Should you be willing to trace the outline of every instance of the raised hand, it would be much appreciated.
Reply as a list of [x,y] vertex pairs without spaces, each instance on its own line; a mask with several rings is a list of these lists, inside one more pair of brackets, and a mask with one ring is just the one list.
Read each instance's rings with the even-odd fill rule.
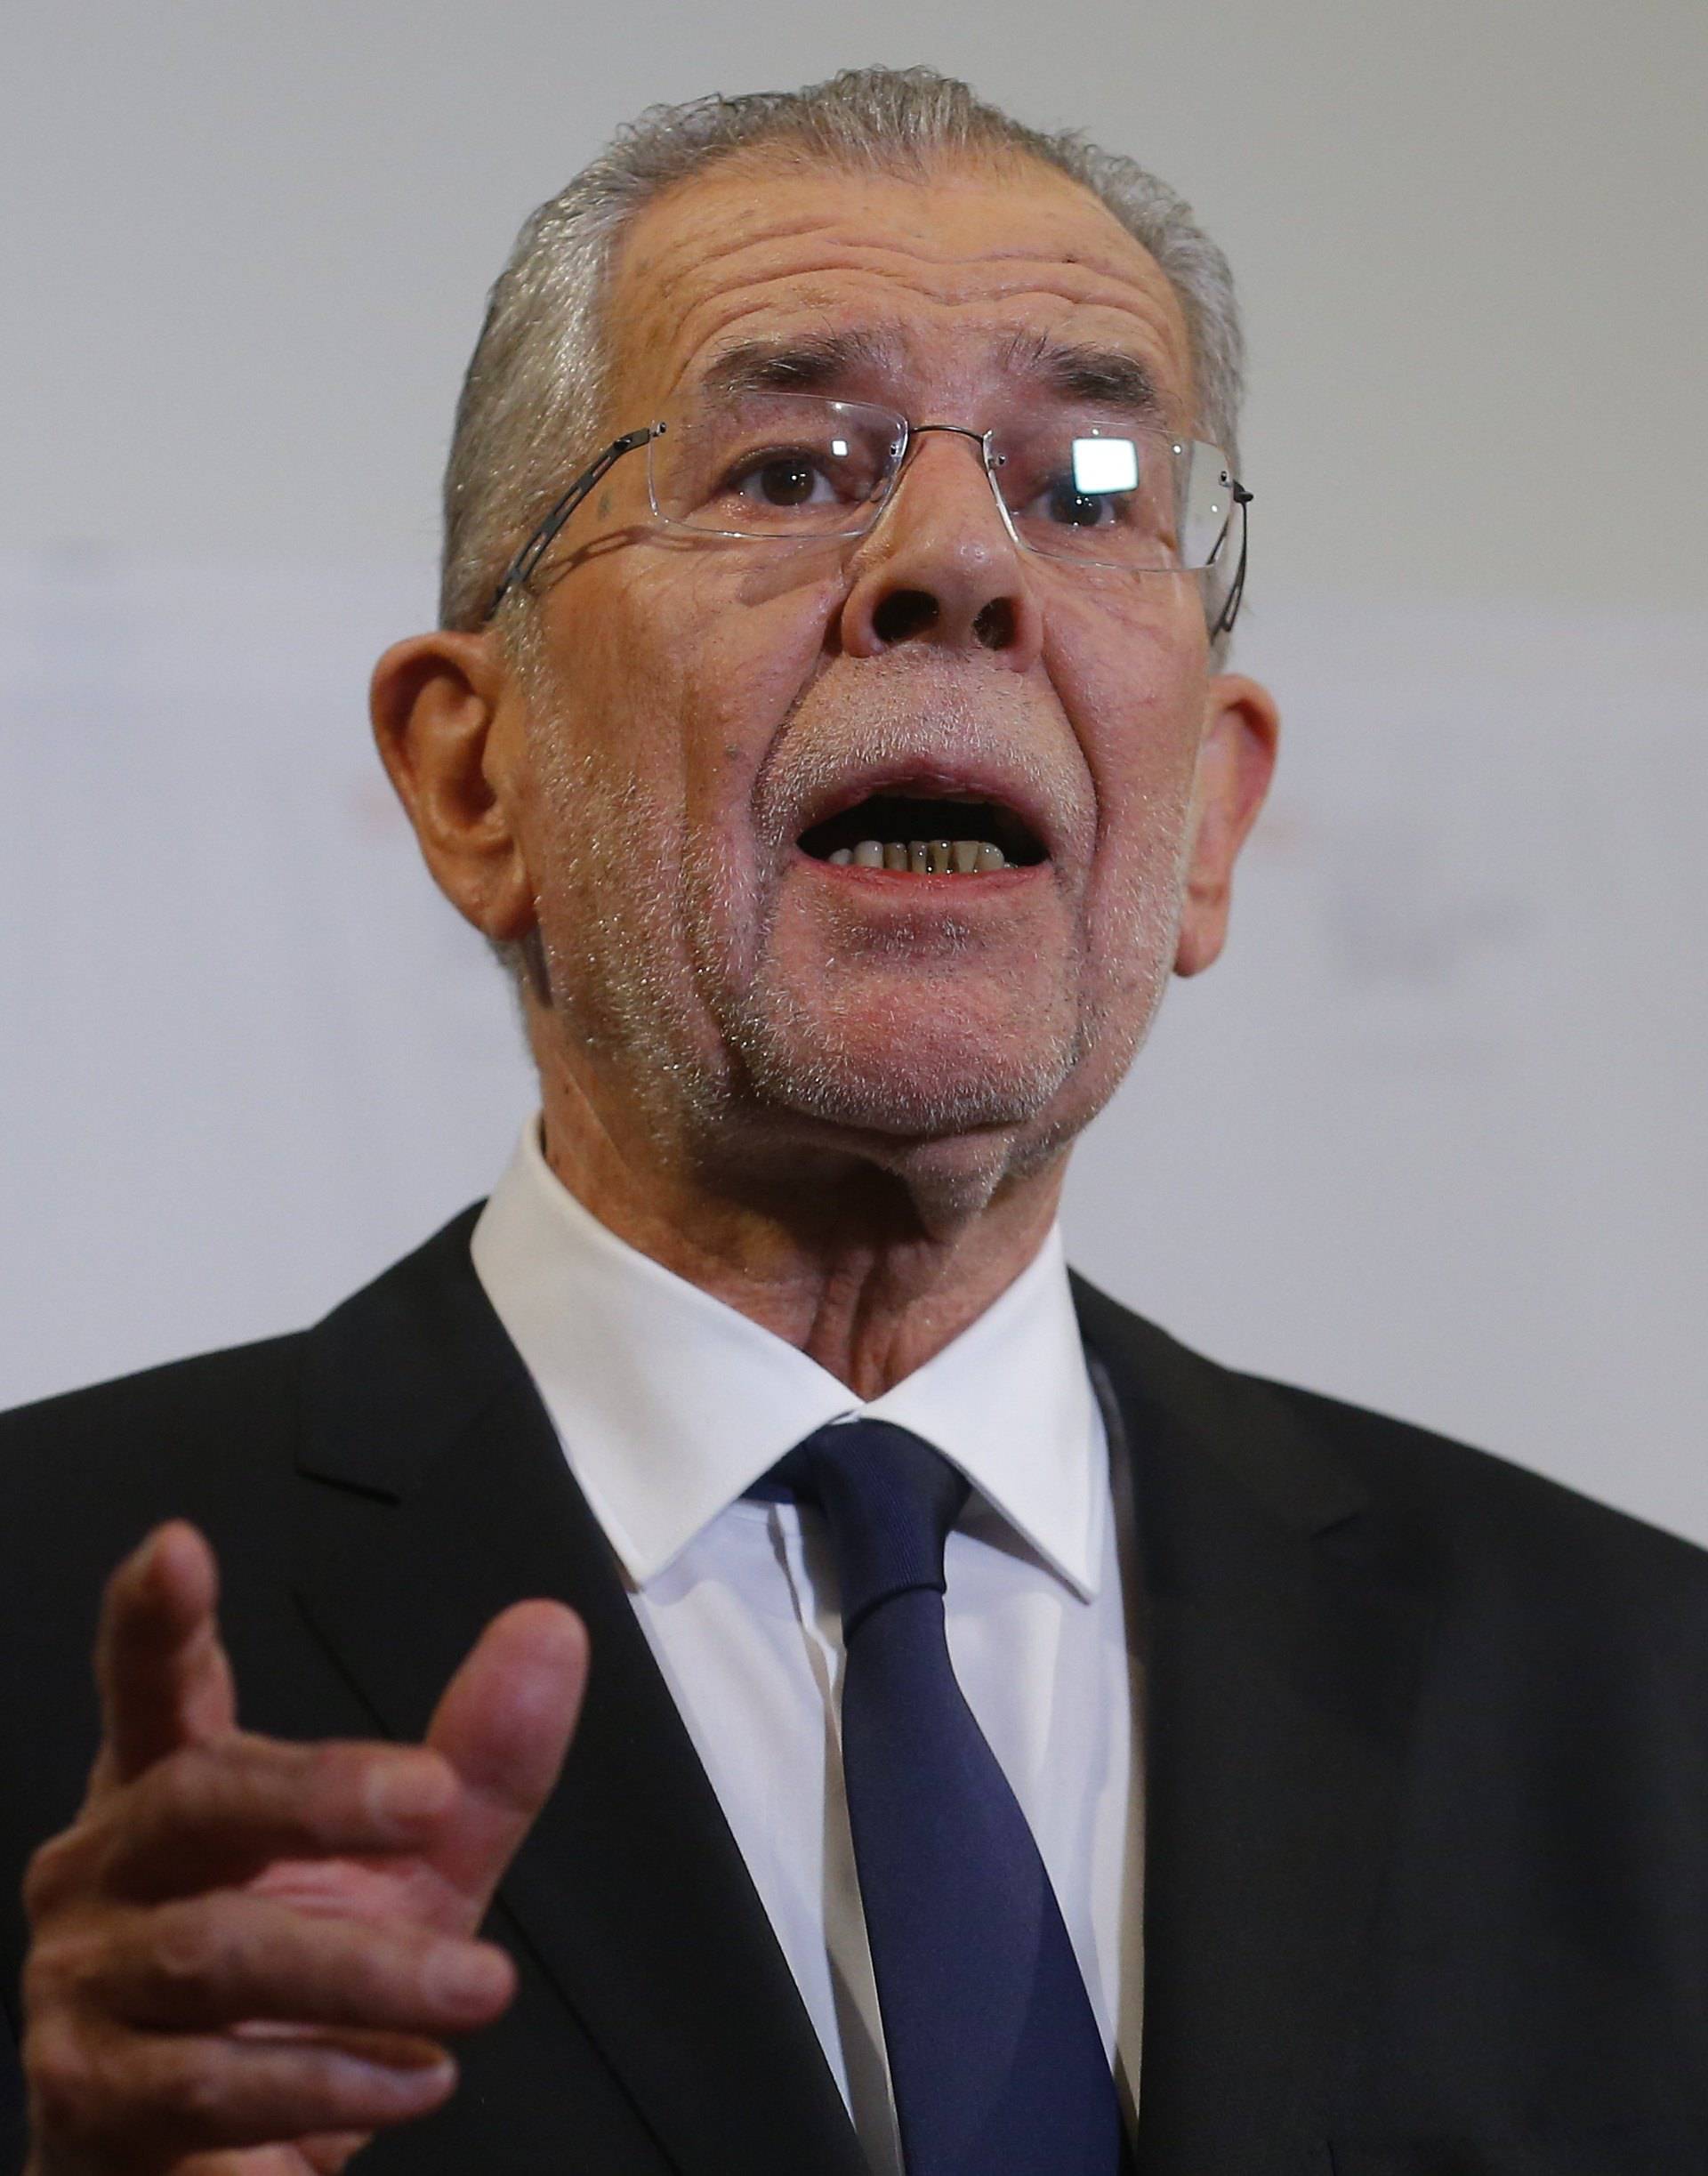
[[33,2143],[27,2176],[333,2176],[375,2130],[430,2113],[454,2091],[457,2069],[446,2041],[493,2021],[512,1998],[514,1970],[504,1951],[471,1938],[500,1877],[553,1785],[574,1729],[588,1665],[584,1629],[560,1604],[525,1601],[494,1619],[445,1690],[423,1746],[349,1742],[292,1745],[238,1730],[231,1670],[217,1630],[215,1559],[197,1529],[179,1522],[157,1529],[109,1580],[96,1652],[105,1732],[78,1818],[34,1856],[24,1891],[33,1936],[24,1973],[25,2061]]

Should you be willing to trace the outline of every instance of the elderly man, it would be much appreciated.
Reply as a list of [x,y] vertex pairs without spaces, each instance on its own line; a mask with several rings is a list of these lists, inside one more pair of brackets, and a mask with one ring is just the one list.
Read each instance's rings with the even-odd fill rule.
[[[1223,263],[1175,197],[1127,161],[1021,129],[940,77],[871,70],[807,92],[653,112],[529,223],[492,299],[450,457],[443,625],[387,653],[373,681],[378,744],[438,883],[516,973],[544,1106],[495,1193],[308,1334],[55,1401],[8,1424],[7,1848],[27,1879],[20,2067],[32,2176],[300,2176],[343,2167],[629,2176],[1076,2176],[1702,2169],[1708,2155],[1708,1583],[1699,1554],[1472,1452],[1208,1365],[1067,1275],[1054,1222],[1068,1147],[1123,1077],[1169,977],[1211,965],[1277,745],[1270,697],[1223,667],[1245,562],[1234,441],[1240,345]],[[93,1714],[78,1657],[100,1577],[129,1548],[105,1595]]]

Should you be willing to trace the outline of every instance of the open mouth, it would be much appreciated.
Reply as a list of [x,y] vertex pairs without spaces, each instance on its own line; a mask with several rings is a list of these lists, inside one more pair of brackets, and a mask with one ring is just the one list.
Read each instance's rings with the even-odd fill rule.
[[830,864],[918,874],[985,874],[1010,867],[1033,866],[1047,858],[1041,842],[1020,817],[994,802],[943,796],[925,797],[879,794],[867,797],[803,833],[798,843],[810,857]]

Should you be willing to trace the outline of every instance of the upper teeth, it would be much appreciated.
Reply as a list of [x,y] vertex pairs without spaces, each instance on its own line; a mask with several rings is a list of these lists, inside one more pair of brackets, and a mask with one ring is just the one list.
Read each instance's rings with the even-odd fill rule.
[[851,848],[844,847],[832,851],[826,858],[832,865],[925,874],[971,874],[993,872],[1008,866],[1006,856],[997,846],[975,839],[896,842],[862,841]]

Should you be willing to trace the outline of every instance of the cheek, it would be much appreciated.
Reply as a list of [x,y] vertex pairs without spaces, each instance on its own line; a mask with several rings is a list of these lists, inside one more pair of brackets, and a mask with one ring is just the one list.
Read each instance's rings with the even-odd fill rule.
[[695,614],[682,574],[660,554],[628,551],[585,568],[561,589],[549,632],[553,682],[549,732],[560,772],[553,819],[572,834],[576,827],[577,800],[606,835],[625,837],[631,849],[641,840],[654,860],[692,822],[696,770],[704,750],[705,692],[719,678],[717,664],[706,657],[708,631]]
[[[1204,713],[1206,654],[1201,617],[1181,618],[1181,584],[1159,584],[1123,611],[1100,608],[1095,599],[1076,600],[1064,613],[1050,669],[1091,772],[1098,809],[1098,840],[1091,882],[1094,895],[1130,888],[1136,879],[1173,870],[1185,836]],[[1196,596],[1189,596],[1190,611],[1197,615]]]
[[841,581],[802,581],[800,568],[785,566],[779,560],[730,570],[742,578],[697,588],[691,607],[675,617],[678,670],[673,729],[681,736],[690,826],[708,825],[727,834],[731,844],[747,840],[755,789],[777,735],[826,662],[826,631],[841,600]]
[[673,949],[720,957],[749,951],[762,907],[763,867],[774,858],[756,849],[753,814],[755,788],[779,729],[819,669],[840,586],[788,558],[672,543],[615,554],[562,600],[551,633],[560,697],[551,731],[559,746],[543,860],[578,913],[595,906],[605,920],[640,898],[655,915],[664,891],[675,899]]
[[681,698],[677,661],[668,648],[639,641],[633,598],[590,566],[563,583],[551,599],[545,625],[548,673],[528,736],[536,789],[528,857],[543,910],[556,920],[560,940],[568,929],[592,927],[669,851],[682,799],[677,735],[660,730],[660,721],[673,721]]

